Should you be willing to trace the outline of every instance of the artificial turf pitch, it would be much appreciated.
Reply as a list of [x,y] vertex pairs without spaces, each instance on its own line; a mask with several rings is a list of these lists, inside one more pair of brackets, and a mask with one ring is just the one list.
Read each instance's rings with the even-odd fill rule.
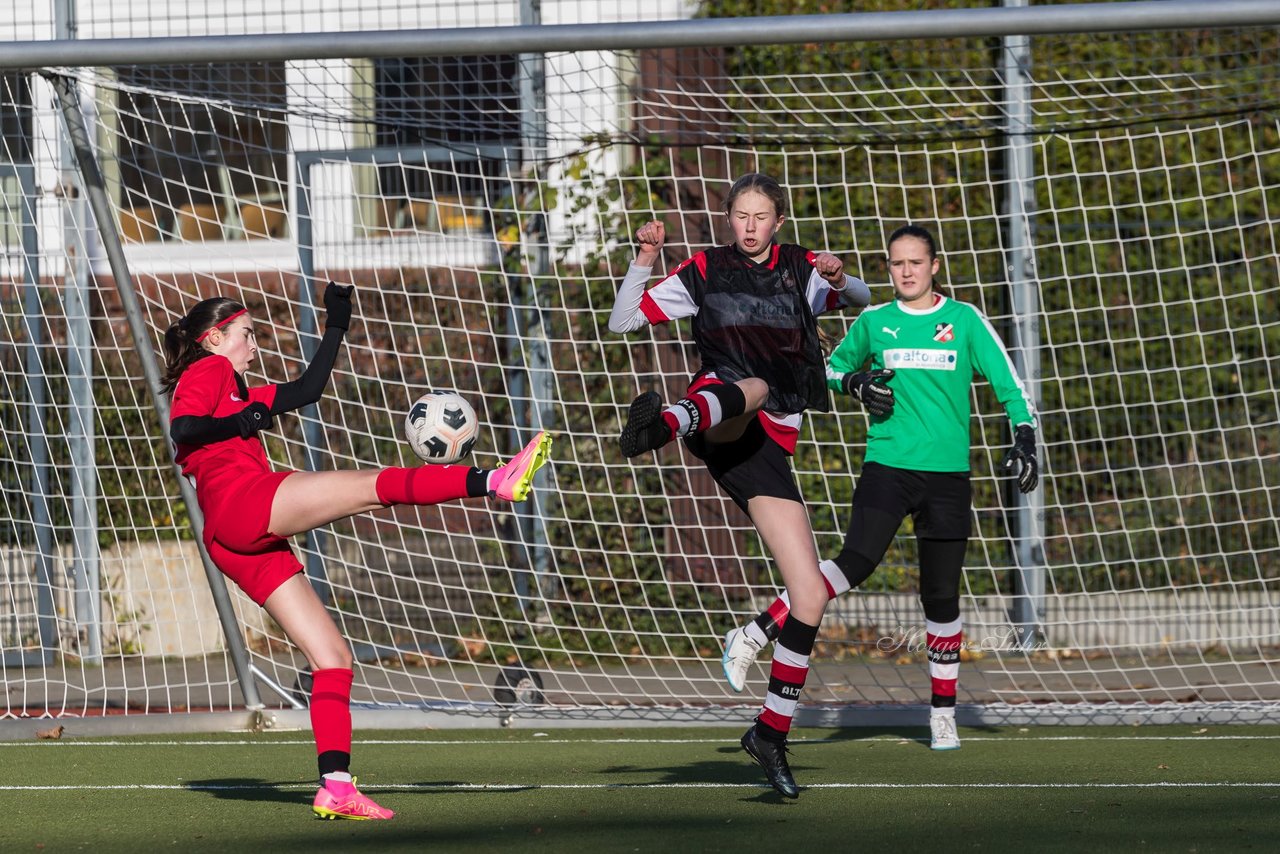
[[0,786],[0,851],[364,852],[399,851],[709,852],[966,851],[1274,851],[1280,829],[1280,729],[1266,726],[1181,726],[961,729],[962,750],[930,752],[923,729],[802,729],[793,734],[791,764],[803,792],[795,802],[776,795],[737,745],[738,728],[544,730],[358,731],[353,751],[362,789],[399,814],[389,822],[320,821],[310,815],[315,763],[308,732],[76,739],[73,721],[60,741],[0,742],[5,780]]

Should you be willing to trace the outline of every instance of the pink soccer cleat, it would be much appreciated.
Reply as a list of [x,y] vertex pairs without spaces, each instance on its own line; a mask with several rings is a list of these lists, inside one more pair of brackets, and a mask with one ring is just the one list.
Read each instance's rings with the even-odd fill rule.
[[313,802],[313,813],[321,819],[384,820],[391,819],[396,813],[379,805],[357,790],[355,778],[350,783],[327,780],[318,791]]
[[511,461],[490,473],[489,496],[511,501],[522,501],[526,499],[530,491],[534,474],[547,462],[553,439],[552,435],[544,431],[540,431]]

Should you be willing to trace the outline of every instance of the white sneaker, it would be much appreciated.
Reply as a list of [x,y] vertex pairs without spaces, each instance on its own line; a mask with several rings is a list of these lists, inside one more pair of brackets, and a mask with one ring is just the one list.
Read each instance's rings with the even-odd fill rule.
[[722,662],[725,678],[734,692],[743,691],[748,670],[762,647],[753,640],[743,628],[736,628],[726,633]]
[[956,727],[954,715],[931,714],[930,718],[931,740],[930,748],[934,750],[950,750],[959,749],[961,745]]

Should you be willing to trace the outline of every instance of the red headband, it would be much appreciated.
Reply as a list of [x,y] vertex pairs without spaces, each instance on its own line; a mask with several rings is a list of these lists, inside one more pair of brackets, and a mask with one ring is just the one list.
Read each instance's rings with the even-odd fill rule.
[[221,321],[208,328],[194,339],[198,343],[202,341],[215,329],[222,327],[229,323],[236,318],[246,313],[248,309],[242,308]]

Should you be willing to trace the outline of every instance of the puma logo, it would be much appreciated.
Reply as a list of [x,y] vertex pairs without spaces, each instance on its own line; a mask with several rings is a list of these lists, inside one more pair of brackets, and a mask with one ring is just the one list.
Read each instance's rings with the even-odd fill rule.
[[230,400],[234,402],[243,402],[238,395],[234,393],[230,395]]
[[900,327],[898,328],[891,329],[887,327],[882,327],[882,331],[891,335],[897,340],[898,334]]

